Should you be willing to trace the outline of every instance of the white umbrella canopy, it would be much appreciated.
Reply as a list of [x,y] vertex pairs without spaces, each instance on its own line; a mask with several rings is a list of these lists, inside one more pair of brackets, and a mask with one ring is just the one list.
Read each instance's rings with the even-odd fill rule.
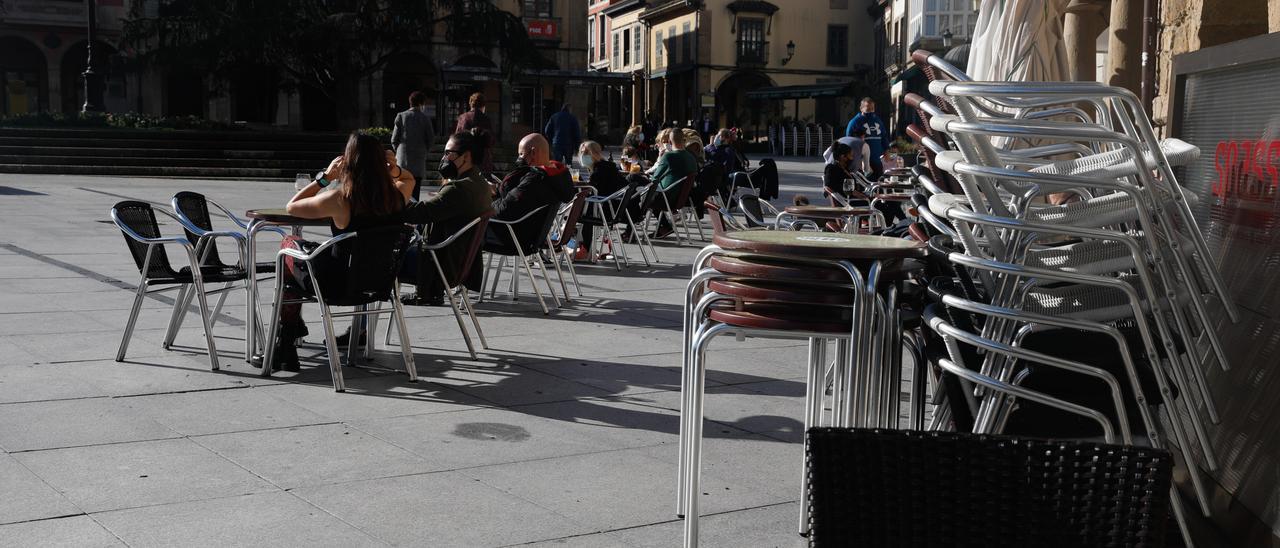
[[972,39],[967,73],[975,81],[1063,81],[1069,79],[1067,71],[1068,62],[1063,44],[1063,13],[1070,0],[981,0],[978,19]]

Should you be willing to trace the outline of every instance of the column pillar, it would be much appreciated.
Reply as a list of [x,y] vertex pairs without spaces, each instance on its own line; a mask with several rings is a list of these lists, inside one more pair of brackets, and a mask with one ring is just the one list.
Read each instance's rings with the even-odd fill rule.
[[1110,12],[1110,31],[1106,72],[1106,82],[1111,85],[1125,88],[1136,94],[1140,93],[1141,75],[1142,31],[1143,0],[1112,0]]
[[627,130],[631,126],[642,125],[645,108],[645,96],[644,89],[645,81],[642,72],[636,71],[633,75],[631,90],[631,120]]
[[1069,65],[1069,78],[1074,81],[1096,81],[1097,76],[1096,63],[1096,41],[1105,24],[1103,11],[1105,7],[1104,2],[1097,0],[1073,0],[1066,8],[1064,23],[1064,39]]

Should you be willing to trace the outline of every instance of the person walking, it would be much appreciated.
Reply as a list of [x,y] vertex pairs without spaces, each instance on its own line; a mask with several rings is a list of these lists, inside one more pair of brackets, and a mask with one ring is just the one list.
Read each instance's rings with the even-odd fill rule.
[[391,142],[395,150],[397,166],[413,175],[415,183],[412,192],[412,198],[418,201],[423,178],[426,171],[428,153],[434,142],[435,132],[431,119],[424,111],[426,96],[420,91],[413,91],[409,97],[410,108],[397,114],[394,123]]
[[544,129],[543,134],[550,142],[552,150],[551,159],[562,162],[566,165],[570,164],[582,140],[580,123],[576,117],[572,114],[570,105],[566,102],[560,111],[551,116]]
[[887,149],[888,141],[887,128],[875,112],[875,102],[869,97],[864,97],[860,103],[860,112],[851,119],[846,127],[845,136],[854,136],[854,128],[861,128],[863,132],[862,138],[868,146],[870,153],[868,160],[872,172],[870,180],[877,180],[884,172],[881,157]]
[[489,173],[493,171],[492,150],[496,138],[491,120],[486,113],[486,97],[481,93],[477,92],[470,95],[468,102],[470,110],[459,115],[454,130],[454,135],[470,133],[473,129],[478,130],[484,143],[478,150],[482,150],[483,157],[473,159],[474,163],[482,173]]

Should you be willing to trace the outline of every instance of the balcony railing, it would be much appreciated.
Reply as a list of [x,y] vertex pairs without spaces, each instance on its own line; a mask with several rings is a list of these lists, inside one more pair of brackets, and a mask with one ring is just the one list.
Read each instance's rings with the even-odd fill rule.
[[885,73],[891,76],[895,75],[902,70],[905,63],[903,48],[901,44],[889,44],[883,49],[884,56],[882,60],[882,66]]
[[737,61],[738,65],[767,65],[768,61],[768,41],[737,41]]

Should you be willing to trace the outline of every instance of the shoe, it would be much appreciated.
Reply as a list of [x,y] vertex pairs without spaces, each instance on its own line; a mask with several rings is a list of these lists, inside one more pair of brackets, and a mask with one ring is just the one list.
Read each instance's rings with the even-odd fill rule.
[[[349,345],[350,335],[350,327],[348,331],[335,337],[336,342],[339,347],[343,347]],[[359,340],[358,344],[362,345],[366,344],[366,333],[363,329],[359,335]]]
[[588,260],[589,256],[589,253],[586,247],[581,247],[573,254],[573,260],[576,262],[580,262]]
[[[294,344],[294,339],[280,339],[276,343],[273,350],[273,369],[276,370],[295,372],[300,370],[300,365],[297,353],[297,349]],[[261,369],[266,356],[260,354],[254,354],[250,360],[250,364],[255,368]]]
[[667,237],[674,233],[674,228],[670,227],[661,227],[654,233],[653,238],[660,239]]
[[624,242],[632,241],[633,237],[633,232],[629,229],[621,233],[621,241]]

